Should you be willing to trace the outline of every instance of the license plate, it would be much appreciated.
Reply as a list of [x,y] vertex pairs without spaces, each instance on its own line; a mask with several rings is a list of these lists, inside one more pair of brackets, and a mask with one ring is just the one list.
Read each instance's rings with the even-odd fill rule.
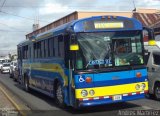
[[122,95],[116,95],[114,96],[113,97],[114,102],[115,101],[118,100],[122,100]]

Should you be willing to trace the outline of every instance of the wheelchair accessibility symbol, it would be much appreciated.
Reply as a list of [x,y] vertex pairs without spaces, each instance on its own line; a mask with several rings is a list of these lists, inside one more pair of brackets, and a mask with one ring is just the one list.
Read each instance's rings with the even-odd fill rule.
[[82,76],[81,74],[79,77],[79,82],[84,82],[85,80]]

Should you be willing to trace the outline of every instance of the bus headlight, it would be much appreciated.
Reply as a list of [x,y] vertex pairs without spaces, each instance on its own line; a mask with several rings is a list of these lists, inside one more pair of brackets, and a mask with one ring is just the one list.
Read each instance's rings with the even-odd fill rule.
[[146,86],[145,83],[142,83],[141,86],[142,90],[144,90]]
[[82,96],[85,97],[89,94],[88,93],[87,90],[82,90],[81,93]]
[[92,97],[95,93],[95,91],[94,90],[90,90],[89,93]]
[[139,90],[140,89],[140,85],[138,83],[135,87],[136,90]]

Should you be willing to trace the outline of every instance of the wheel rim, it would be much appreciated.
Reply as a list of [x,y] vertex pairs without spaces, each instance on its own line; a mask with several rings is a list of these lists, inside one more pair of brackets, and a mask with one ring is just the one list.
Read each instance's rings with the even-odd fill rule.
[[63,95],[61,86],[59,85],[57,88],[56,96],[58,100],[58,101],[61,105],[63,102]]
[[160,98],[160,87],[156,87],[155,94],[158,99]]

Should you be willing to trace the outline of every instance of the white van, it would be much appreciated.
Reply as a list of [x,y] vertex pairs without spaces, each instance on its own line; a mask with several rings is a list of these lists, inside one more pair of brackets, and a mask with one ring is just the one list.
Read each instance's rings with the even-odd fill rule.
[[157,46],[145,46],[145,50],[147,50],[147,52],[145,54],[145,60],[147,65],[148,73],[149,91],[149,96],[147,97],[153,96],[158,100],[160,100],[160,48]]
[[5,61],[5,59],[0,59],[0,71],[1,69],[1,68],[3,64]]

